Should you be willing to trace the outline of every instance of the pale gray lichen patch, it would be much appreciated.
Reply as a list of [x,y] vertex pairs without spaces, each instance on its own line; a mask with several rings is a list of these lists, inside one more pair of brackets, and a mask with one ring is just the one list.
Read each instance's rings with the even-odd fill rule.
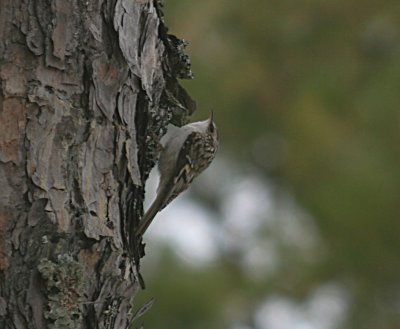
[[84,271],[83,266],[69,255],[59,255],[56,263],[47,259],[42,259],[38,265],[38,269],[45,283],[48,299],[48,309],[45,313],[46,319],[51,320],[47,328],[54,329],[74,329],[78,328],[82,318],[80,307],[87,287],[87,280]]

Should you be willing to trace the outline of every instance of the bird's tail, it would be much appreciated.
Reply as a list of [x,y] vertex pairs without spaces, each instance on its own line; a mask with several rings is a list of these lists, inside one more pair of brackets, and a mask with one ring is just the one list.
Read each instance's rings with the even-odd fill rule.
[[136,230],[136,236],[140,238],[144,234],[158,212],[163,208],[166,201],[168,200],[171,189],[171,183],[163,185],[158,191],[157,195],[155,199],[139,223],[139,225]]

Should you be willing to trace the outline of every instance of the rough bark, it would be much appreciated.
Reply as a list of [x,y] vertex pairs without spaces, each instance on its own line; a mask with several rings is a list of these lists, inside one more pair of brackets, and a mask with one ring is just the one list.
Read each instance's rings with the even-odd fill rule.
[[183,52],[184,43],[168,33],[163,21],[160,3],[146,0],[0,0],[0,280],[0,328],[126,328],[132,320],[131,300],[142,284],[139,262],[144,253],[144,244],[134,239],[135,228],[142,214],[145,182],[157,159],[157,143],[169,121],[180,125],[194,110],[195,104],[178,83],[177,78],[191,78],[189,59]]

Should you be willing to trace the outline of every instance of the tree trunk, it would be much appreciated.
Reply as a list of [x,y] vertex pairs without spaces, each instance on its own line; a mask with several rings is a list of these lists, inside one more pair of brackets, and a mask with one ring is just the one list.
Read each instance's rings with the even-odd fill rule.
[[0,285],[0,328],[126,328],[132,321],[131,300],[142,284],[139,262],[144,253],[144,244],[135,238],[135,228],[143,213],[144,186],[150,170],[157,160],[157,144],[169,121],[179,125],[195,110],[195,104],[177,82],[177,78],[191,78],[190,63],[183,51],[184,43],[168,33],[162,18],[161,3],[148,0],[0,0]]

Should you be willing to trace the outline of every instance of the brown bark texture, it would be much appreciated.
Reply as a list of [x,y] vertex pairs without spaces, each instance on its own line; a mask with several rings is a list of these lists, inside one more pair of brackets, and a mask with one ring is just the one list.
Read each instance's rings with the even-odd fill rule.
[[[178,78],[191,78],[189,58],[183,53],[184,42],[169,34],[163,20],[162,7],[159,1],[139,0],[0,0],[0,328],[128,328],[134,316],[131,300],[143,284],[140,273],[140,259],[144,254],[144,244],[135,238],[135,228],[142,215],[145,182],[158,157],[158,141],[165,132],[168,123],[182,124],[195,108],[195,104],[178,82]],[[136,313],[141,315],[148,305]]]

